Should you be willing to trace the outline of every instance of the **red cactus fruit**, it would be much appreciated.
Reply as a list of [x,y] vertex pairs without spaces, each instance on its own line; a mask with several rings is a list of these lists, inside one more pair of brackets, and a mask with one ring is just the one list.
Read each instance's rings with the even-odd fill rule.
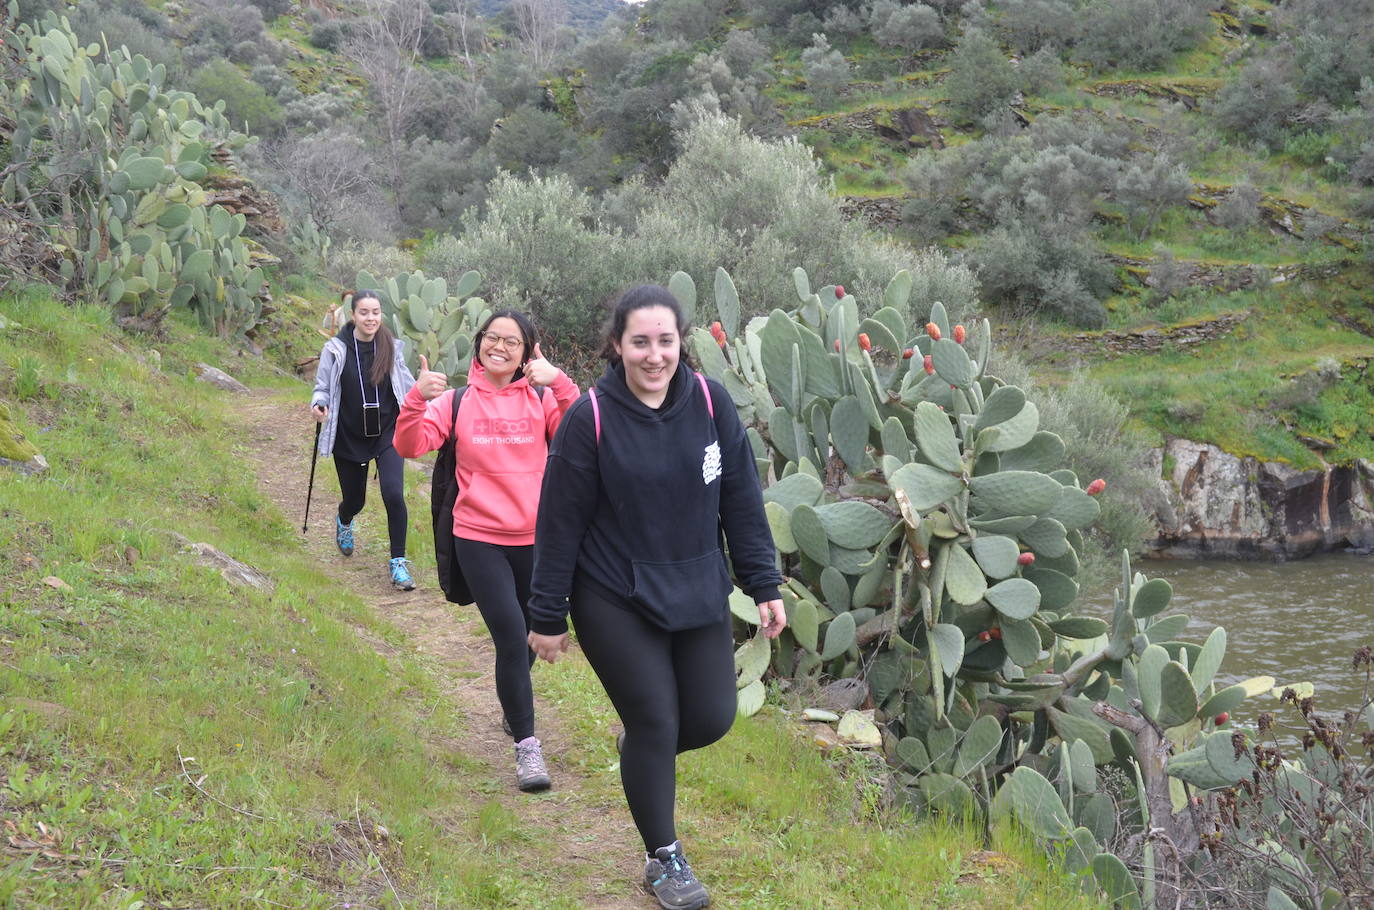
[[925,329],[928,336],[933,340],[939,340],[941,337],[941,332],[938,326],[932,322],[926,324]]
[[989,630],[992,639],[996,640],[1000,640],[1002,637],[1002,630],[998,627],[994,627]]
[[1099,478],[1092,481],[1087,487],[1085,492],[1091,496],[1095,496],[1101,493],[1106,488],[1106,480]]
[[978,640],[985,642],[991,640],[991,634],[988,630],[984,630],[977,635]]
[[956,324],[953,329],[953,337],[957,344],[961,344],[965,341],[966,335],[965,327],[961,324]]
[[903,351],[902,356],[903,360],[909,360],[914,354],[914,349],[908,348]]
[[933,363],[933,359],[931,355],[925,355],[923,359],[923,365],[926,373],[932,375],[936,372]]
[[866,333],[860,333],[858,336],[858,342],[862,351],[870,351],[872,347],[871,341],[869,337]]
[[1225,724],[1229,718],[1229,712],[1221,712],[1215,716],[1214,720],[1215,724],[1219,726]]
[[840,340],[836,339],[833,344],[834,350],[839,353],[841,347]]
[[1030,552],[1022,552],[1017,558],[1018,565],[1027,566],[1034,564],[1036,558],[1034,553]]
[[843,285],[836,285],[835,290],[835,294],[837,299],[842,299],[845,295],[845,290]]

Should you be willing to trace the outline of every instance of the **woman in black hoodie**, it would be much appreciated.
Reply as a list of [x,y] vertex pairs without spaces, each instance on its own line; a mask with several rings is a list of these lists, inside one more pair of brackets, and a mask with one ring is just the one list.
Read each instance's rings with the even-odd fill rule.
[[708,895],[687,864],[674,825],[675,755],[713,743],[727,732],[736,714],[734,649],[728,600],[731,567],[743,590],[756,600],[765,634],[775,638],[787,623],[778,588],[781,582],[752,450],[727,391],[693,371],[681,355],[686,323],[680,306],[666,287],[646,285],[631,289],[616,303],[607,333],[607,370],[594,387],[568,410],[550,447],[536,527],[529,646],[550,663],[568,648],[567,619],[570,612],[581,646],[622,720],[621,776],[629,808],[646,846],[645,885],[665,909],[690,910],[708,905]]

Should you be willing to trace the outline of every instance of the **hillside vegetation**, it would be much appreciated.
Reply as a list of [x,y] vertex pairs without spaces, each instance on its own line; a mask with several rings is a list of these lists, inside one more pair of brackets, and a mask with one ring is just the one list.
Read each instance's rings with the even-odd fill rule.
[[[1079,885],[1126,905],[1173,906],[1176,888],[1256,907],[1363,894],[1369,851],[1363,829],[1312,811],[1302,795],[1360,814],[1369,794],[1306,788],[1279,810],[1265,794],[1351,758],[1368,704],[1328,728],[1287,692],[1317,743],[1292,762],[1227,722],[1246,698],[1279,694],[1267,676],[1219,687],[1226,630],[1192,643],[1166,583],[1133,574],[1128,553],[1145,536],[1146,446],[1174,434],[1305,467],[1374,457],[1369,219],[1374,210],[1374,0],[1306,0],[1235,7],[1181,0],[865,0],[655,0],[600,17],[596,3],[444,1],[12,0],[0,30],[0,394],[54,467],[0,486],[5,594],[0,747],[15,758],[3,797],[15,861],[0,879],[0,896],[15,905],[339,904],[465,906],[582,906],[603,896],[600,872],[620,846],[604,809],[615,793],[607,711],[585,666],[543,681],[568,747],[562,804],[514,804],[493,788],[481,708],[469,694],[480,624],[443,639],[447,607],[381,599],[322,575],[281,514],[300,500],[304,439],[289,441],[325,304],[357,282],[380,288],[390,324],[450,373],[488,304],[531,310],[556,361],[587,380],[606,299],[631,282],[661,280],[697,309],[696,353],[750,419],[794,624],[776,646],[737,623],[741,714],[772,705],[727,748],[684,762],[686,826],[715,834],[724,897],[737,906],[906,906],[914,889],[952,906],[1071,905],[1070,888],[996,828],[1015,818]],[[806,707],[828,680],[859,697],[844,718],[883,750],[881,762],[836,749],[838,769],[794,744],[775,707]],[[188,379],[201,361],[232,364],[259,392],[230,404]],[[261,588],[189,563],[220,547],[268,573]],[[1017,874],[967,880],[965,856],[993,844],[1017,854]],[[1109,572],[1120,579],[1110,619],[1076,614],[1075,599]],[[906,826],[912,813],[971,824],[975,830]],[[1240,852],[1218,863],[1213,828],[1225,824]],[[599,826],[576,834],[557,820],[562,809]],[[1350,861],[1323,858],[1330,827]]]
[[[273,281],[320,270],[346,286],[360,268],[388,275],[417,264],[452,281],[470,267],[487,277],[484,294],[531,308],[556,335],[589,344],[601,300],[627,283],[684,269],[702,282],[718,264],[731,268],[751,313],[782,305],[783,263],[854,287],[870,302],[894,263],[928,262],[932,294],[954,310],[985,308],[1022,327],[1014,347],[1051,386],[1080,371],[1126,403],[1136,425],[1306,467],[1370,457],[1371,264],[1367,240],[1374,124],[1369,3],[1308,0],[1238,6],[1189,0],[1036,0],[906,3],[889,0],[661,0],[622,8],[602,25],[589,7],[531,0],[500,6],[460,0],[359,0],[355,3],[100,0],[67,10],[78,34],[145,54],[206,102],[222,101],[230,123],[258,137],[239,166],[281,199],[288,232],[261,238],[284,263]],[[720,111],[768,143],[795,137],[822,163],[818,183],[780,150],[721,142],[707,167],[680,167],[694,125]],[[812,192],[828,180],[849,226]],[[45,0],[23,0],[19,17],[37,16]],[[514,230],[526,241],[514,252],[505,241]]]

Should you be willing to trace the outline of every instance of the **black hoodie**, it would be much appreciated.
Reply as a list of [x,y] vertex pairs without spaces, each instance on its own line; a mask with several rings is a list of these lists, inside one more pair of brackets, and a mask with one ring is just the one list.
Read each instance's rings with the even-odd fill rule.
[[598,442],[592,403],[584,394],[566,413],[549,450],[536,526],[534,567],[529,606],[532,630],[552,636],[567,631],[566,614],[575,574],[666,627],[698,625],[725,615],[731,584],[722,547],[722,531],[740,587],[759,603],[779,598],[781,580],[752,450],[731,398],[720,384],[707,380],[715,413],[713,421],[698,381],[686,362],[680,362],[662,408],[653,409],[638,400],[626,384],[622,365],[610,365],[595,387],[601,427]]

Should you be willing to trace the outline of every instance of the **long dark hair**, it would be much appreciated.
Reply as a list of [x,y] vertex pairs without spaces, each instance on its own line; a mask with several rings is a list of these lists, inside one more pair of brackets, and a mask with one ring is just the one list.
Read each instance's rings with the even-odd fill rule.
[[601,357],[611,363],[619,363],[621,359],[614,346],[623,336],[629,314],[635,310],[658,306],[666,307],[673,313],[680,340],[680,359],[690,362],[686,344],[686,336],[690,325],[681,305],[668,288],[653,284],[645,284],[631,288],[619,297],[612,307],[610,316],[603,330],[603,342]]
[[482,337],[496,318],[508,318],[518,325],[524,341],[520,363],[512,378],[518,379],[524,376],[523,367],[532,357],[535,345],[539,342],[538,332],[532,320],[524,314],[510,309],[504,309],[491,314],[473,336],[473,362],[478,362]]
[[[395,350],[394,337],[387,326],[384,316],[374,337],[374,355],[369,379],[376,387],[388,381],[393,367]],[[355,312],[359,301],[369,299],[376,300],[380,304],[381,300],[379,292],[374,290],[357,289],[343,294],[342,298],[350,301],[350,312]]]

